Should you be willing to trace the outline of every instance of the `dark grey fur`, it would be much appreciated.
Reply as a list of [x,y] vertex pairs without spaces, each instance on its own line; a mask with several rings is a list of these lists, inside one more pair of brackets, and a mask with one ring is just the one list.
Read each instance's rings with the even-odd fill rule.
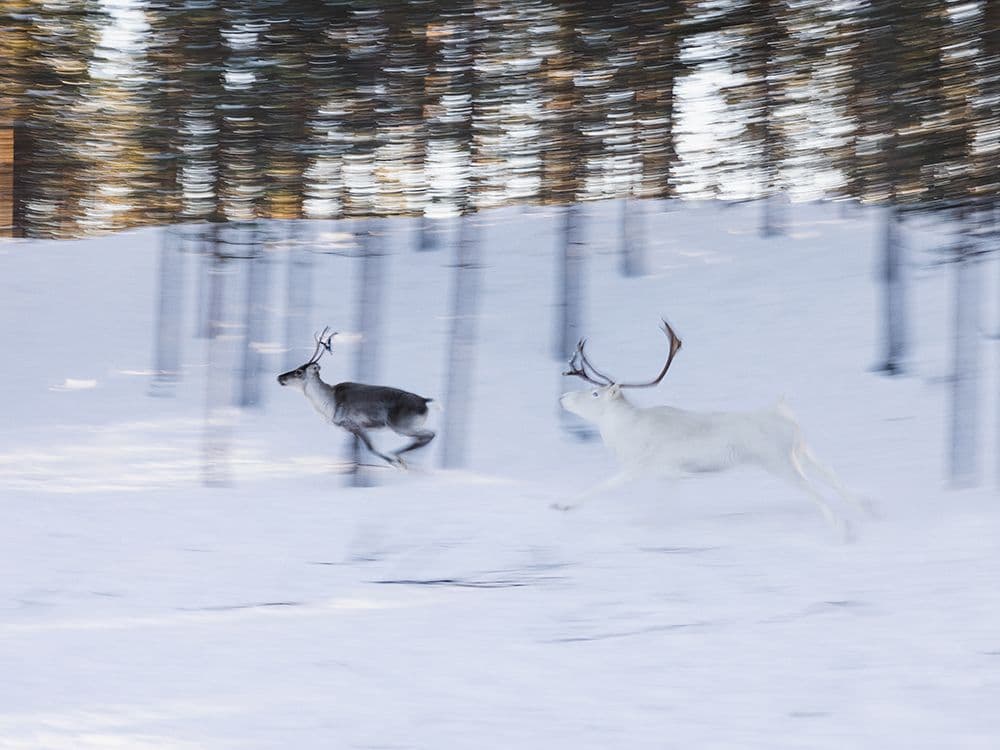
[[[423,447],[435,437],[434,431],[422,428],[428,413],[428,403],[434,400],[397,388],[350,382],[342,382],[332,386],[319,378],[320,366],[313,360],[295,369],[281,374],[277,379],[280,385],[298,387],[321,415],[328,421],[357,436],[371,452],[393,465],[405,466],[401,454]],[[365,430],[387,428],[401,435],[413,438],[411,443],[390,455],[384,454],[375,449]]]

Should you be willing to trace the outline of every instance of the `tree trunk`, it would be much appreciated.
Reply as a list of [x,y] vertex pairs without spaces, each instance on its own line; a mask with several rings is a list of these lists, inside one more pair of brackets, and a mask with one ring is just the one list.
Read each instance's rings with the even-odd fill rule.
[[181,325],[183,313],[183,284],[184,262],[181,245],[181,237],[174,228],[165,227],[160,231],[159,298],[157,307],[153,375],[150,392],[154,396],[174,396],[174,387],[180,376],[181,338]]
[[897,375],[904,371],[908,345],[906,323],[906,278],[900,214],[896,206],[890,205],[883,208],[883,256],[882,277],[885,292],[884,301],[884,338],[885,356],[877,370],[890,375]]
[[645,220],[644,203],[627,195],[622,204],[621,223],[621,274],[626,277],[636,277],[644,275],[646,271],[645,256]]
[[582,333],[582,314],[583,308],[585,247],[583,237],[583,206],[579,203],[570,203],[563,208],[562,247],[561,261],[559,271],[559,296],[557,326],[553,356],[558,361],[567,361],[571,356]]
[[[585,250],[583,216],[583,206],[579,203],[571,203],[564,207],[561,260],[559,274],[560,281],[557,331],[556,336],[555,359],[562,364],[567,363],[575,350],[578,341],[583,335],[583,317],[585,290],[584,284],[585,268]],[[561,426],[566,432],[580,439],[591,439],[596,433],[586,421],[574,414],[560,408],[558,413]],[[565,385],[562,378],[559,383]]]
[[204,339],[210,336],[210,323],[211,317],[209,284],[212,266],[214,262],[213,254],[214,250],[213,225],[209,223],[203,223],[195,226],[190,236],[195,246],[197,269],[195,293],[196,297],[195,326],[194,337]]
[[475,364],[476,322],[478,317],[481,256],[479,218],[474,213],[461,216],[456,242],[450,339],[446,369],[447,375],[443,433],[441,443],[441,465],[446,468],[458,468],[467,464],[468,428],[470,418]]
[[[782,186],[780,175],[781,161],[780,157],[782,136],[776,125],[778,98],[774,74],[777,63],[775,59],[776,51],[770,43],[775,41],[770,34],[765,37],[765,44],[763,81],[764,93],[762,105],[762,141],[764,177],[764,195],[762,208],[760,232],[762,237],[767,238],[783,235],[785,231],[785,225]],[[766,9],[771,21],[776,23],[774,5]]]
[[246,284],[243,317],[243,342],[240,372],[239,407],[260,407],[261,397],[261,359],[258,344],[266,338],[266,319],[268,280],[268,263],[262,247],[263,230],[255,223],[250,229],[249,240],[251,244],[249,257],[244,261],[246,268]]
[[[356,331],[360,337],[355,363],[355,381],[362,383],[377,383],[379,369],[378,346],[380,341],[382,316],[385,254],[383,221],[369,217],[359,237],[362,264],[358,300]],[[350,440],[350,459],[353,465],[349,477],[349,486],[366,487],[375,485],[375,478],[361,464],[372,459],[359,439],[352,436]]]
[[950,437],[949,479],[953,487],[965,487],[975,485],[978,480],[979,389],[979,365],[980,265],[972,251],[971,240],[962,237],[955,264],[954,335]]
[[420,216],[419,221],[416,249],[418,251],[435,251],[439,249],[441,245],[442,224],[441,219],[436,219],[429,216],[425,213]]
[[786,209],[784,196],[778,192],[773,192],[766,195],[762,201],[762,213],[761,236],[767,238],[784,235],[786,223]]
[[312,313],[313,256],[304,245],[305,224],[301,221],[289,221],[287,227],[288,256],[286,303],[284,322],[284,369],[288,370],[297,367],[303,360],[301,346],[311,331],[309,318]]
[[229,484],[231,476],[230,456],[234,417],[228,385],[231,381],[230,337],[221,335],[228,318],[226,285],[231,274],[231,261],[223,257],[218,240],[219,224],[213,224],[211,228],[214,250],[210,256],[212,262],[208,274],[208,307],[209,311],[207,349],[205,374],[206,384],[205,418],[203,436],[203,483],[209,486],[224,486]]

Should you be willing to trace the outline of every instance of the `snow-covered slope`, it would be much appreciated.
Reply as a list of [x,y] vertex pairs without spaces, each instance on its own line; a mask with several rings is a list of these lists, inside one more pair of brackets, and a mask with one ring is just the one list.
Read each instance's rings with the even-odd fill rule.
[[[805,497],[767,477],[746,471],[667,484],[640,481],[566,514],[548,507],[608,476],[615,466],[600,444],[564,435],[554,398],[576,386],[551,357],[556,285],[555,222],[545,209],[488,214],[468,469],[442,472],[433,442],[414,471],[373,470],[380,486],[351,490],[336,471],[346,440],[319,420],[300,395],[265,379],[263,408],[242,412],[232,436],[230,487],[201,485],[207,344],[193,337],[197,263],[188,258],[181,380],[172,399],[149,395],[159,248],[155,230],[79,242],[0,244],[1,423],[0,428],[0,748],[814,748],[995,748],[1000,741],[1000,504],[993,490],[947,491],[943,483],[951,278],[930,251],[945,235],[928,227],[911,233],[913,373],[896,381],[875,376],[879,306],[874,216],[827,206],[795,206],[789,237],[766,241],[755,237],[756,207],[687,204],[649,216],[650,276],[626,280],[615,271],[616,207],[591,206],[585,328],[594,360],[624,378],[648,378],[663,361],[659,315],[668,315],[685,344],[664,384],[635,398],[708,410],[755,408],[785,396],[816,452],[883,511],[879,521],[855,517],[857,541],[842,545]],[[413,252],[410,223],[392,223],[379,365],[383,382],[439,398],[444,394],[451,254]],[[347,333],[354,324],[358,261],[338,255],[318,255],[314,276],[315,323],[301,334],[304,361],[313,329],[328,323]],[[261,348],[271,372],[281,370],[282,253],[272,255],[271,320]],[[353,343],[346,337],[323,371],[331,382],[351,377]]]

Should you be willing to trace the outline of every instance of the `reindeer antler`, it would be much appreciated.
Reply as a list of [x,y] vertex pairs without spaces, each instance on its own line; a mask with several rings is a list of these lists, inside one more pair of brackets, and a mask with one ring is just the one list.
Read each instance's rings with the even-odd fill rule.
[[[591,383],[602,387],[612,384],[613,380],[596,369],[587,358],[585,354],[584,349],[586,342],[586,338],[581,338],[578,343],[575,351],[568,364],[570,369],[561,373],[565,376],[577,376]],[[587,368],[591,370],[595,376],[603,380],[598,380],[586,372]]]
[[332,339],[338,332],[333,332],[328,334],[329,330],[329,326],[324,328],[322,333],[314,334],[314,338],[316,342],[316,347],[311,358],[306,364],[310,364],[318,362],[324,352],[332,353]]
[[[605,386],[616,384],[615,379],[603,373],[594,366],[587,357],[584,350],[586,339],[582,338],[578,343],[576,349],[569,363],[569,369],[562,374],[568,376],[576,376],[598,386]],[[656,378],[650,381],[642,383],[616,383],[623,388],[637,388],[654,386],[661,382],[671,365],[673,359],[681,347],[682,343],[665,319],[661,319],[662,329],[670,341],[668,357],[662,369]]]
[[662,329],[670,341],[669,352],[668,357],[662,369],[656,378],[650,381],[642,383],[619,383],[620,388],[638,388],[655,386],[660,383],[668,370],[677,352],[681,349],[682,343],[666,320],[661,318],[662,325]]

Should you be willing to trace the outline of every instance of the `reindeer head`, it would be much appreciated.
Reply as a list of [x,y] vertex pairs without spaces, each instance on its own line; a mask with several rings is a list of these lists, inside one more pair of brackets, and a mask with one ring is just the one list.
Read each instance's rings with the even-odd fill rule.
[[329,333],[329,327],[325,327],[321,334],[314,334],[316,345],[313,355],[306,363],[290,371],[280,374],[277,378],[278,383],[283,386],[295,386],[303,389],[306,379],[318,378],[320,370],[319,360],[325,352],[332,352],[332,339],[337,332]]
[[663,319],[662,329],[670,341],[668,357],[657,377],[647,382],[637,383],[619,383],[613,378],[603,373],[593,366],[587,357],[584,350],[586,339],[581,339],[572,358],[569,362],[569,369],[562,375],[579,377],[595,387],[589,389],[565,393],[560,398],[561,407],[590,421],[599,421],[615,403],[623,399],[622,389],[649,387],[657,385],[664,377],[682,343],[668,323]]

